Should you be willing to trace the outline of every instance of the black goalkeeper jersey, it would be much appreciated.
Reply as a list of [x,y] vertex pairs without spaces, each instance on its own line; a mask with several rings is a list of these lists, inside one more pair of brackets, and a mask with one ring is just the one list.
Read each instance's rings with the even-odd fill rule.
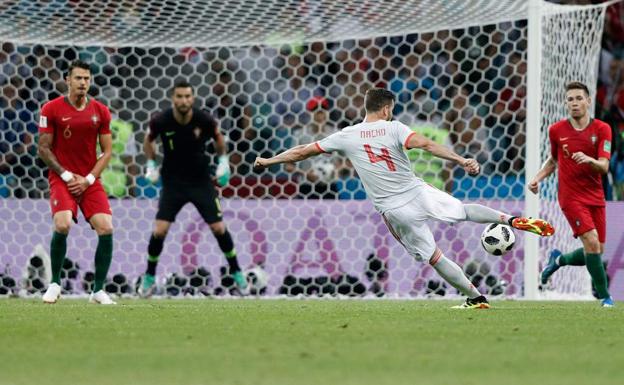
[[217,121],[207,112],[194,108],[191,121],[185,125],[180,124],[174,119],[173,109],[170,108],[154,116],[149,123],[149,134],[151,138],[161,137],[164,151],[164,158],[161,171],[163,182],[205,183],[211,179],[209,158],[206,154],[206,146],[208,142],[216,137],[218,126]]

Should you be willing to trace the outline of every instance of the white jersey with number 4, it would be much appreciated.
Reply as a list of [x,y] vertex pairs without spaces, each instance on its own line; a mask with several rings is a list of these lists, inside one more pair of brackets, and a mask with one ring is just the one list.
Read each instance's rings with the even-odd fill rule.
[[348,127],[315,143],[321,151],[328,152],[339,151],[346,155],[351,161],[376,209],[382,213],[404,205],[419,196],[419,187],[426,185],[424,181],[414,175],[408,157],[404,151],[409,137],[415,133],[399,121],[386,121],[381,120],[369,123],[365,122]]

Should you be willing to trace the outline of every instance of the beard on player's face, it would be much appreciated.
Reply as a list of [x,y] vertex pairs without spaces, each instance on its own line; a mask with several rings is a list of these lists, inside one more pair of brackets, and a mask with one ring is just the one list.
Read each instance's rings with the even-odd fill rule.
[[194,101],[192,94],[183,94],[185,93],[180,94],[176,93],[173,98],[173,105],[176,112],[181,115],[186,115],[191,111]]
[[178,105],[174,107],[178,113],[182,115],[186,115],[190,110],[190,107],[185,105]]
[[183,102],[178,102],[180,103],[174,103],[174,108],[178,114],[182,115],[186,115],[187,114],[191,111],[192,107],[192,104],[187,103]]

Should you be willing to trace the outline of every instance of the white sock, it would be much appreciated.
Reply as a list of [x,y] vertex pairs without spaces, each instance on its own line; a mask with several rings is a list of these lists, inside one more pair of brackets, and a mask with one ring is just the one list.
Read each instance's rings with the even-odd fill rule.
[[505,225],[509,225],[509,220],[512,216],[504,213],[479,204],[464,204],[464,209],[466,213],[466,220],[478,223],[496,223]]
[[450,284],[457,289],[463,294],[470,298],[474,298],[480,296],[481,294],[474,286],[465,275],[462,270],[457,264],[445,257],[439,249],[436,250],[430,260],[430,263],[440,276],[446,280]]

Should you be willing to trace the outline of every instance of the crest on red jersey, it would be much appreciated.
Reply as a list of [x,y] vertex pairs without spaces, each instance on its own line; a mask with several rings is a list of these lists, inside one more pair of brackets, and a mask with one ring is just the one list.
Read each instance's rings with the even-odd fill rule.
[[597,136],[595,135],[591,135],[591,139],[592,145],[595,145],[597,141]]
[[99,117],[95,114],[91,116],[91,120],[92,120],[94,126],[98,124],[99,120]]

